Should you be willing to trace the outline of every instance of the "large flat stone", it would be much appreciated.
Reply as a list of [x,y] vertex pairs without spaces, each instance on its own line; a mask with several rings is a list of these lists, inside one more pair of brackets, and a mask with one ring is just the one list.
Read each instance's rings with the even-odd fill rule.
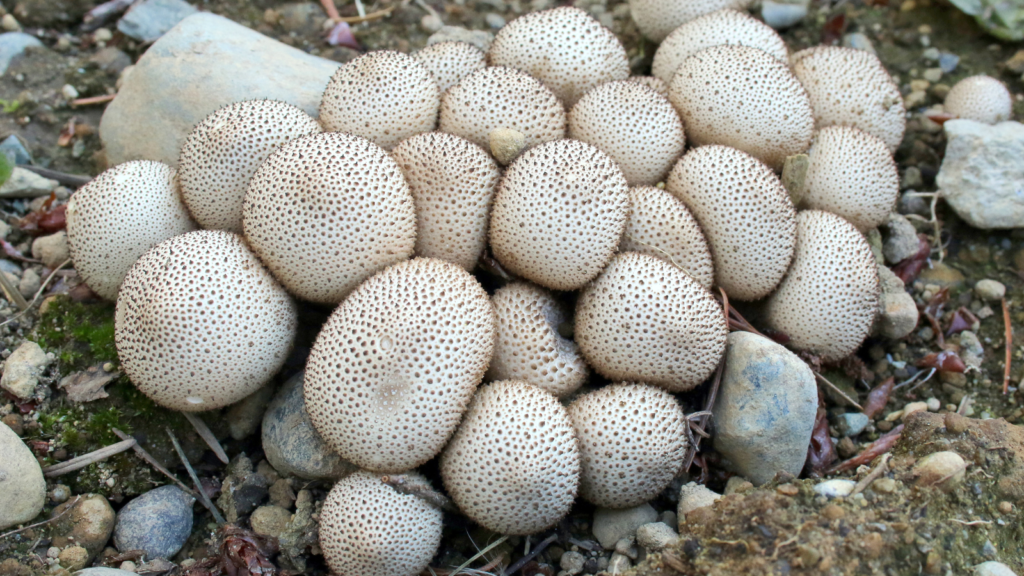
[[11,61],[16,57],[22,54],[27,48],[36,47],[42,47],[43,43],[35,37],[29,34],[22,32],[8,32],[0,34],[0,76],[5,73]]
[[207,13],[199,13],[184,19],[152,45],[127,75],[117,97],[107,107],[100,124],[100,133],[110,165],[134,159],[159,160],[176,167],[181,144],[194,125],[222,106],[242,100],[265,98],[289,102],[316,117],[323,90],[339,63],[307,54],[219,16]]
[[1024,124],[1012,121],[992,125],[962,119],[945,122],[944,127],[948,143],[936,183],[943,197],[960,217],[972,226],[984,229],[1003,229],[1024,227]]

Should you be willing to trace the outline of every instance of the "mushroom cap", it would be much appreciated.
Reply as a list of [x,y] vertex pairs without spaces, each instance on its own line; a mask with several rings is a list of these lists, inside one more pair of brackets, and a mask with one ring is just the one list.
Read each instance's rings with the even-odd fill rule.
[[342,133],[322,133],[297,139],[283,146],[262,164],[252,179],[243,207],[243,224],[245,235],[260,258],[289,291],[301,298],[323,304],[336,304],[361,282],[381,269],[412,256],[415,244],[416,224],[414,201],[400,168],[384,150],[364,138]]
[[307,364],[304,388],[306,407],[312,423],[328,445],[343,458],[362,468],[378,472],[401,472],[419,466],[437,454],[453,432],[485,372],[493,350],[495,335],[495,318],[487,293],[469,273],[453,263],[434,259],[419,258],[392,266],[366,280],[334,311],[318,335]]
[[106,170],[71,196],[66,209],[67,232],[70,254],[76,270],[95,293],[109,300],[116,300],[120,286],[133,264],[146,252],[164,240],[194,230],[196,226],[180,198],[174,169],[161,162],[137,160],[123,163]]
[[139,258],[126,277],[115,307],[115,343],[123,370],[139,390],[162,407],[188,412],[212,410],[237,402],[266,384],[279,370],[288,356],[297,327],[297,309],[292,299],[263,266],[240,235],[223,231],[202,230],[176,236],[159,244]]
[[687,447],[686,422],[682,408],[674,397],[664,390],[643,383],[622,383],[605,387],[577,398],[567,409],[578,439],[581,465],[579,493],[584,499],[601,507],[624,508],[635,506],[651,500],[670,484],[682,467]]
[[416,134],[433,130],[436,125],[441,93],[432,73],[420,60],[399,52],[381,50],[366,53],[341,66],[332,76],[325,89],[319,111],[319,119],[325,130],[348,133],[366,138],[388,150],[404,139]]
[[[379,476],[365,471],[358,471],[337,482],[327,496],[320,513],[319,526],[319,541],[325,559],[333,574],[340,576],[415,576],[426,568],[438,549],[442,534],[442,512],[417,496],[401,493],[382,482]],[[426,479],[415,473],[408,474],[425,483]]]
[[674,75],[680,64],[688,57],[706,48],[719,45],[738,45],[758,48],[770,54],[783,63],[788,63],[788,49],[785,43],[774,29],[746,13],[731,9],[721,9],[698,17],[679,26],[668,35],[656,50],[652,64],[652,75],[662,80],[667,84],[671,82]]
[[538,79],[554,93],[568,108],[590,89],[606,81],[626,79],[629,75],[629,65],[625,49],[615,35],[582,9],[570,6],[564,6],[523,15],[511,21],[499,30],[487,54],[488,62],[491,66],[507,66],[519,69]]
[[615,81],[605,83],[589,91],[573,106],[568,115],[568,136],[595,146],[610,156],[618,165],[630,185],[652,185],[662,180],[684,149],[685,137],[682,121],[667,99],[651,89],[632,81]]
[[594,146],[574,140],[559,140],[531,148],[510,165],[498,186],[491,217],[490,242],[494,255],[508,271],[548,288],[559,290],[576,290],[595,278],[612,256],[618,244],[628,216],[628,185],[615,162]]
[[774,172],[755,158],[741,151],[724,146],[705,146],[692,150],[682,157],[671,172],[666,183],[666,189],[685,204],[699,223],[713,258],[716,283],[726,291],[731,298],[748,301],[762,298],[772,291],[785,274],[792,257],[795,238],[795,210],[787,192]]
[[193,128],[186,138],[180,153],[178,172],[182,198],[195,220],[204,228],[225,230],[238,233],[242,233],[242,209],[244,197],[253,174],[262,162],[283,144],[300,137],[321,132],[320,124],[304,111],[288,103],[270,100],[251,100],[230,104],[215,111]]
[[643,254],[627,252],[615,256],[601,275],[583,290],[577,303],[575,318],[575,338],[584,356],[596,371],[613,381],[640,381],[658,385],[672,392],[688,391],[711,375],[725,350],[727,328],[721,307],[711,294],[678,268],[660,259]]
[[481,387],[474,397],[459,428],[440,458],[440,472],[446,489],[453,501],[465,515],[485,528],[507,535],[524,535],[536,533],[553,525],[569,512],[577,493],[580,465],[576,438],[566,410],[555,397],[537,387],[521,381],[500,381]]
[[1004,84],[997,79],[984,75],[976,75],[961,80],[954,85],[947,95],[944,104],[945,111],[964,119],[969,119],[985,123],[992,124],[1009,120],[1012,115],[1012,97]]
[[401,168],[415,201],[417,230],[415,252],[419,256],[449,260],[470,271],[474,268],[486,245],[488,219],[494,193],[501,174],[499,167],[491,156],[480,147],[458,136],[440,132],[432,132],[414,136],[400,143],[392,152],[392,156]]
[[745,10],[752,4],[754,0],[629,0],[629,6],[632,18],[643,35],[656,43],[662,42],[671,32],[680,26],[701,16],[723,9]]
[[793,54],[790,59],[792,71],[806,90],[810,99],[816,130],[832,125],[852,126],[882,139],[893,153],[902,141],[906,122],[904,105],[899,90],[884,67],[875,55],[864,50],[832,46],[816,46]]
[[441,101],[439,129],[464,138],[484,148],[489,147],[488,135],[497,128],[513,129],[525,135],[527,147],[564,137],[566,121],[564,108],[556,96],[540,82],[527,74],[516,69],[504,67],[487,67],[470,74],[443,94]]
[[801,205],[806,208],[831,212],[841,216],[863,232],[886,222],[895,205],[899,192],[899,177],[897,167],[884,141],[853,127],[841,126],[828,126],[818,132],[809,152],[809,161]]
[[762,50],[745,46],[720,45],[707,48],[685,59],[679,66],[670,83],[669,98],[682,118],[689,138],[694,145],[721,144],[733,147],[751,154],[774,169],[781,169],[787,156],[805,152],[811,140],[814,124],[810,102],[806,92],[784,63]]
[[627,81],[637,83],[646,86],[650,88],[662,96],[668,99],[668,85],[666,82],[655,76],[632,76],[626,79]]
[[569,314],[547,290],[525,282],[516,282],[497,290],[491,298],[497,321],[497,334],[494,351],[486,378],[492,380],[514,379],[526,382],[559,397],[572,393],[584,383],[589,372],[576,344],[560,335],[558,326],[570,320]]
[[869,244],[854,226],[837,215],[821,211],[802,211],[797,215],[796,248],[789,272],[766,302],[766,319],[769,326],[789,336],[789,345],[796,349],[810,351],[826,361],[839,360],[854,352],[870,331],[878,305],[880,290],[877,268]]
[[440,93],[443,93],[473,71],[486,67],[486,56],[484,52],[475,46],[466,42],[452,40],[432,44],[413,54],[413,57],[420,61],[429,71],[437,83]]
[[704,288],[710,289],[715,281],[712,256],[700,227],[684,203],[665,190],[649,186],[632,187],[629,192],[631,211],[619,248],[620,252],[637,252],[663,259],[683,270]]

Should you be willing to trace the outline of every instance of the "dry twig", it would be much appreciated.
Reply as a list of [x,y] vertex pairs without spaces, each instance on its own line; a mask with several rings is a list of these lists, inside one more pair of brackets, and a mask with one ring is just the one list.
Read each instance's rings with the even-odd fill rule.
[[111,102],[116,96],[116,94],[107,94],[109,95],[93,96],[94,97],[79,98],[71,101],[70,104],[73,107],[88,105],[101,104]]
[[[174,482],[185,492],[198,499],[198,497],[193,490],[183,483],[168,470],[157,461],[143,448],[136,443],[132,448],[138,456]],[[124,440],[132,438],[117,428],[110,429],[115,435]]]
[[221,462],[228,464],[229,460],[223,448],[212,432],[200,418],[189,412],[182,412],[183,415],[195,429],[199,435],[210,448]]
[[1005,339],[1005,361],[1003,386],[1002,391],[1004,395],[1008,394],[1008,390],[1009,386],[1011,369],[1013,331],[1007,302],[1004,296],[1001,300],[1004,321]]
[[200,500],[204,505],[213,515],[218,525],[222,525],[226,523],[224,518],[213,504],[206,493],[178,441],[169,428],[165,428],[178,455],[185,467],[196,488]]
[[502,572],[502,576],[510,576],[521,570],[524,566],[535,558],[551,544],[555,542],[557,538],[557,534],[552,534],[543,540],[529,553],[525,555],[507,568]]
[[[5,538],[28,530],[40,526],[53,522],[62,517],[75,507],[81,498],[80,494],[58,515],[46,520],[8,532],[0,535],[0,540]],[[35,546],[31,547],[34,549]]]
[[832,383],[821,374],[815,371],[812,371],[814,375],[819,381],[827,386],[836,393],[838,394],[845,400],[860,411],[863,412],[864,408],[857,402],[835,385]]
[[886,453],[881,456],[881,461],[869,474],[859,481],[856,484],[851,493],[851,495],[858,494],[864,490],[876,479],[887,471],[887,463],[891,456],[891,453]]
[[39,298],[50,282],[56,275],[57,271],[70,263],[71,259],[69,258],[63,262],[58,266],[49,274],[35,294],[32,300],[28,303],[28,307],[0,324],[1,327],[21,317],[31,309]]
[[67,473],[81,469],[89,465],[125,451],[137,444],[135,438],[129,438],[116,443],[75,458],[42,469],[43,473],[46,477],[53,477],[60,476]]

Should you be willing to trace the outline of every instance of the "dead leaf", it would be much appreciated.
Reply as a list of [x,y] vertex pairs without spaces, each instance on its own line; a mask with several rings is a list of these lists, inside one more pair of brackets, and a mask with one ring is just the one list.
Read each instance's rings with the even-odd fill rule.
[[62,379],[57,388],[64,389],[71,401],[81,403],[93,401],[109,397],[103,387],[120,376],[121,372],[107,372],[100,366],[95,366],[83,371],[72,374]]

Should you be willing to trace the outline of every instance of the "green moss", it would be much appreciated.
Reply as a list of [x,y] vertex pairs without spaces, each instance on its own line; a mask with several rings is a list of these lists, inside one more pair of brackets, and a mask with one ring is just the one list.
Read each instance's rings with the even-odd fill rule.
[[50,304],[40,320],[35,332],[35,338],[43,348],[56,354],[61,364],[61,372],[66,374],[105,361],[117,362],[117,353],[114,341],[114,303],[85,304],[72,302],[68,297],[59,297]]

